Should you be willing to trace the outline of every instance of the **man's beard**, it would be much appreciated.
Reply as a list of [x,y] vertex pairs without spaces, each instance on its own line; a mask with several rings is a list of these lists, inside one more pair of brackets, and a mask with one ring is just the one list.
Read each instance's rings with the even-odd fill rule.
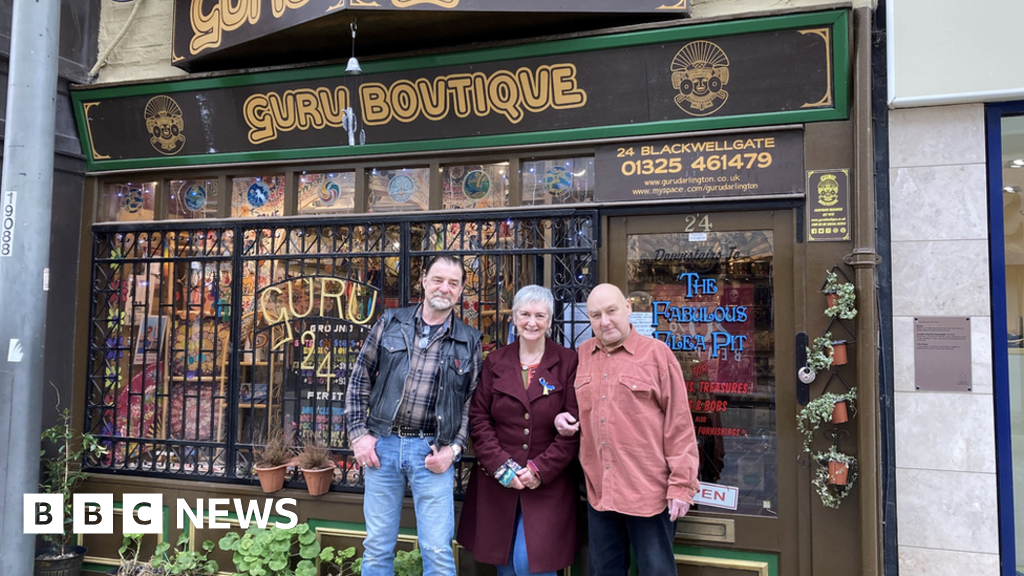
[[429,304],[434,310],[439,311],[445,311],[449,310],[453,307],[454,303],[452,300],[448,300],[441,296],[435,296],[429,300]]

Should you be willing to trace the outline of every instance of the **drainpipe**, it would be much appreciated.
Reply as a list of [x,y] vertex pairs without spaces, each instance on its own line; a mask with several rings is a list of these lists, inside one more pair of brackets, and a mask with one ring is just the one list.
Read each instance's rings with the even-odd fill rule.
[[858,307],[864,315],[857,324],[857,341],[862,351],[857,358],[858,391],[861,422],[858,427],[858,453],[860,495],[859,504],[862,575],[879,576],[883,575],[882,552],[879,548],[882,534],[880,518],[882,506],[880,484],[880,412],[878,380],[878,359],[879,347],[876,288],[876,275],[879,258],[876,247],[876,223],[875,214],[871,55],[872,11],[865,7],[854,11],[854,95],[855,151],[854,184],[856,191],[854,203],[854,250],[844,261],[855,269]]
[[54,154],[55,106],[57,91],[60,5],[59,1],[14,0],[2,174],[0,216],[0,302],[7,302],[0,324],[0,505],[0,574],[13,576],[33,574],[35,535],[23,533],[23,494],[38,492],[45,332]]

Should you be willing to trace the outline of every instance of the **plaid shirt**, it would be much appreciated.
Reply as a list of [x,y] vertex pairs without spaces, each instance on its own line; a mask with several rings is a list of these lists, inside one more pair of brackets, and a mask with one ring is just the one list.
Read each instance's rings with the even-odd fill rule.
[[[437,330],[426,349],[418,346],[425,325],[418,307],[415,316],[415,328],[409,373],[406,377],[401,403],[392,425],[421,429],[434,429],[436,425],[437,380],[441,348],[440,341],[451,331],[452,315],[450,315],[443,326]],[[371,381],[371,375],[376,374],[380,340],[384,330],[384,323],[378,320],[368,336],[354,366],[349,383],[349,392],[346,396],[346,408],[347,426],[350,442],[368,433],[366,425],[370,391],[375,383]],[[471,396],[464,403],[459,431],[453,442],[464,449],[467,445],[469,422],[468,414],[471,401]],[[475,382],[481,369],[482,359],[478,354],[473,360],[472,374]]]

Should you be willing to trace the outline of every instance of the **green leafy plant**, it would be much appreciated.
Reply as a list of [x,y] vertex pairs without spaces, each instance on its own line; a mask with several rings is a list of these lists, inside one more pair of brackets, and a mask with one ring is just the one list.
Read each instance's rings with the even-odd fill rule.
[[[815,453],[816,470],[812,482],[823,503],[827,507],[835,509],[839,508],[841,502],[851,491],[857,478],[857,460],[854,456],[839,452],[836,446],[831,446],[828,451]],[[828,464],[830,462],[841,462],[847,464],[849,468],[846,484],[840,485],[830,484]]]
[[188,550],[189,536],[184,531],[179,537],[174,548],[167,542],[160,542],[157,546],[150,565],[155,569],[162,570],[161,574],[181,576],[203,576],[216,574],[218,570],[218,565],[216,561],[208,559],[209,553],[213,551],[215,547],[214,543],[209,540],[203,542],[200,550]]
[[831,333],[826,333],[824,336],[815,338],[810,347],[806,347],[807,361],[807,367],[817,374],[826,371],[831,368],[833,350]]
[[423,565],[419,548],[411,551],[400,550],[396,553],[394,563],[394,571],[396,576],[423,576]]
[[47,559],[65,557],[71,555],[68,549],[72,536],[72,495],[90,475],[80,469],[84,458],[99,458],[107,453],[107,449],[101,445],[94,435],[86,433],[79,436],[73,428],[70,410],[66,409],[60,413],[59,422],[42,432],[42,440],[52,442],[57,448],[57,454],[47,460],[45,450],[41,450],[40,455],[44,462],[43,481],[40,485],[41,493],[61,494],[64,511],[64,524],[62,532],[58,534],[47,534],[42,537],[55,550],[43,557]]
[[843,394],[838,394],[826,392],[819,397],[811,401],[798,413],[797,422],[799,432],[804,435],[803,450],[810,453],[810,446],[814,432],[818,430],[822,424],[830,422],[834,404],[838,402],[845,401],[852,405],[856,399],[856,386]]
[[830,271],[827,275],[824,290],[825,294],[835,294],[836,298],[833,304],[825,310],[825,315],[831,317],[838,317],[844,319],[853,319],[858,314],[855,305],[856,298],[854,285],[849,282],[839,282],[837,275],[834,271]]
[[233,552],[233,561],[237,571],[233,576],[317,576],[323,564],[330,568],[325,574],[331,576],[344,576],[357,573],[353,570],[354,546],[338,552],[332,547],[322,548],[315,534],[305,522],[290,528],[281,528],[275,525],[262,529],[256,526],[250,527],[243,535],[233,532],[228,534],[217,543],[221,550]]
[[124,534],[122,544],[118,551],[119,557],[119,562],[118,569],[116,573],[117,576],[141,576],[147,569],[146,565],[138,559],[143,534]]

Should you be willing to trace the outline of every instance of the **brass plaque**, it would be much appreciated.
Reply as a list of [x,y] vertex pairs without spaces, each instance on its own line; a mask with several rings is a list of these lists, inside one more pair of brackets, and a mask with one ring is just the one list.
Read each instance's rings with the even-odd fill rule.
[[724,543],[735,543],[735,523],[734,519],[699,517],[685,517],[678,520],[677,524],[676,537],[689,540]]

